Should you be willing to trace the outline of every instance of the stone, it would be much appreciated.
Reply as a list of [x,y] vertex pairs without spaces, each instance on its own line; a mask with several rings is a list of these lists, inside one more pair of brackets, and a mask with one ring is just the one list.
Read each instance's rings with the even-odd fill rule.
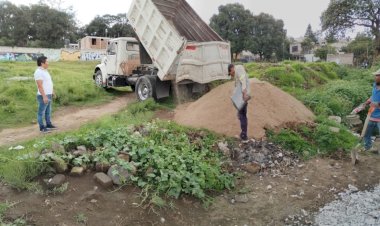
[[223,152],[224,156],[225,156],[229,157],[230,155],[230,148],[229,150],[227,142],[219,142],[218,145],[219,150],[222,152]]
[[55,152],[64,153],[65,151],[65,150],[64,146],[58,143],[53,143],[51,147],[52,151]]
[[70,173],[71,176],[82,176],[84,172],[85,168],[84,170],[84,167],[73,167]]
[[125,162],[129,162],[130,160],[130,155],[126,153],[123,152],[118,154],[118,158],[125,161]]
[[97,172],[94,176],[94,180],[102,186],[102,187],[107,188],[111,187],[113,185],[113,181],[112,180],[109,176],[102,172],[98,173]]
[[98,161],[95,165],[95,168],[96,172],[102,172],[107,173],[111,166],[109,163],[99,162]]
[[360,190],[358,188],[350,184],[348,186],[350,192],[357,192]]
[[255,174],[259,172],[260,172],[261,168],[262,167],[258,164],[256,163],[247,163],[242,165],[242,169],[248,172],[248,173]]
[[267,190],[271,190],[272,188],[271,184],[270,186],[269,184],[267,187]]
[[47,182],[47,186],[50,188],[59,187],[63,185],[64,184],[66,180],[66,176],[62,174],[58,174],[56,175],[52,178],[50,178]]
[[340,128],[334,127],[330,127],[329,130],[334,133],[339,133],[340,132]]
[[265,155],[262,153],[255,153],[254,152],[253,157],[255,160],[255,161],[260,163],[264,162],[265,158]]
[[112,180],[115,185],[121,185],[128,181],[129,178],[131,174],[127,170],[122,167],[117,165],[114,165],[110,167],[107,174]]
[[80,151],[87,152],[87,148],[83,145],[79,146],[77,146],[77,150]]
[[53,162],[53,166],[56,171],[56,172],[61,174],[66,172],[68,169],[68,164],[61,158],[57,156],[53,156],[52,158]]
[[247,203],[249,201],[248,196],[244,194],[245,195],[235,195],[235,201],[238,203]]
[[329,120],[337,122],[339,124],[341,124],[342,120],[342,118],[338,116],[329,116],[328,118]]
[[77,156],[81,156],[87,153],[86,151],[80,150],[75,150],[72,152],[74,156],[79,157]]

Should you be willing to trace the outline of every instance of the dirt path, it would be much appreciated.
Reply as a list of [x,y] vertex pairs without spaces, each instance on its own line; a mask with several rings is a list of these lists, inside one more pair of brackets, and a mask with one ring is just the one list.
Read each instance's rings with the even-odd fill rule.
[[[135,95],[131,93],[125,96],[119,97],[106,104],[97,106],[89,107],[70,107],[59,110],[53,114],[52,122],[60,129],[54,133],[77,129],[81,126],[89,122],[97,119],[103,116],[113,114],[119,111],[127,105],[131,101],[135,100]],[[39,131],[37,123],[36,125],[21,128],[11,129],[5,129],[0,132],[0,146],[16,144],[18,142],[23,141],[37,137],[42,136]]]

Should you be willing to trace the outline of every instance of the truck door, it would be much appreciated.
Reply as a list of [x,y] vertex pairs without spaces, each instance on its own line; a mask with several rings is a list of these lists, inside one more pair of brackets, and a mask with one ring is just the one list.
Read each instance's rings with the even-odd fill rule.
[[117,47],[118,43],[116,42],[112,42],[108,45],[107,52],[107,57],[105,62],[107,71],[107,73],[111,75],[115,75],[116,74],[117,66],[116,67],[117,59]]

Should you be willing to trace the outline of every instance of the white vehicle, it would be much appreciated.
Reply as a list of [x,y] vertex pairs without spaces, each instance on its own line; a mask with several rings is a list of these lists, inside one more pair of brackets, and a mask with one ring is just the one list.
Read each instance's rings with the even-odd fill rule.
[[100,64],[96,66],[93,77],[97,85],[105,88],[127,86],[131,86],[141,101],[151,97],[158,99],[169,96],[171,88],[174,90],[185,86],[187,91],[200,92],[206,84],[216,80],[228,79],[227,67],[231,60],[230,43],[225,41],[201,19],[185,0],[133,0],[128,15],[129,22],[135,31],[139,40],[132,38],[117,38],[110,41],[106,55]]

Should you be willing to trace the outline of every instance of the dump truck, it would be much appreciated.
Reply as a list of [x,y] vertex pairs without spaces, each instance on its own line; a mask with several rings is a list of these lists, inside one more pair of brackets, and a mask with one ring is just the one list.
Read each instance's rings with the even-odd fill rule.
[[143,101],[149,98],[159,99],[170,96],[171,91],[176,95],[185,95],[202,92],[206,89],[207,84],[216,80],[228,79],[228,65],[231,61],[230,43],[222,39],[212,28],[207,25],[185,0],[134,0],[131,4],[127,17],[136,34],[137,38],[123,37],[110,40],[107,50],[106,55],[94,71],[93,78],[97,86],[107,88],[130,86],[135,92],[139,100]]

